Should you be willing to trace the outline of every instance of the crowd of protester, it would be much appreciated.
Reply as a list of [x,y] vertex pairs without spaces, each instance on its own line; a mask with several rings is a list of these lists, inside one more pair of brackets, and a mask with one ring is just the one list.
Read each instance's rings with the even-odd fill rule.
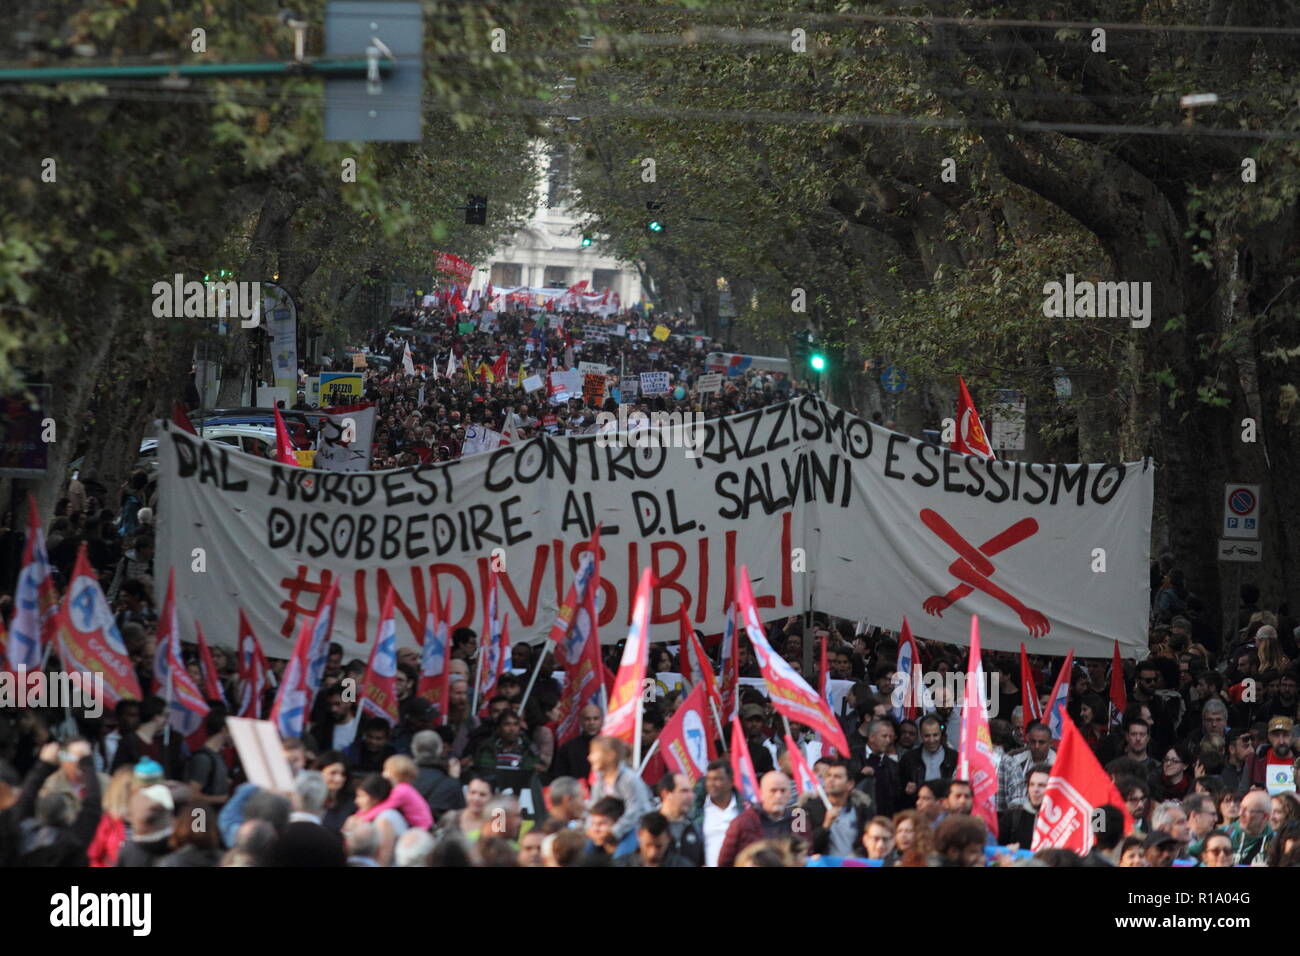
[[[417,695],[418,651],[407,647],[398,654],[399,725],[361,715],[344,690],[367,666],[333,645],[305,735],[283,742],[295,789],[277,794],[246,781],[226,728],[227,707],[215,699],[203,727],[186,739],[166,727],[166,705],[157,697],[124,702],[95,720],[36,708],[0,708],[0,865],[711,866],[1300,865],[1300,804],[1295,793],[1298,630],[1288,608],[1261,608],[1257,591],[1244,587],[1238,626],[1223,634],[1186,587],[1174,556],[1165,555],[1151,566],[1150,657],[1123,665],[1128,709],[1112,714],[1110,660],[1079,660],[1069,678],[1068,714],[1114,782],[1136,826],[1126,835],[1120,807],[1106,806],[1086,858],[1062,849],[1028,853],[1057,747],[1046,725],[1026,721],[1016,656],[987,653],[984,666],[999,676],[991,732],[998,767],[997,828],[973,814],[973,788],[957,774],[960,713],[943,693],[919,721],[897,719],[892,695],[899,640],[891,631],[818,615],[769,621],[769,642],[815,687],[822,676],[806,665],[825,645],[829,679],[851,683],[839,715],[851,752],[830,757],[806,728],[792,728],[824,791],[795,794],[783,723],[759,688],[742,685],[738,712],[759,781],[758,801],[746,806],[726,758],[710,763],[700,781],[670,771],[653,744],[683,698],[672,686],[644,708],[640,767],[624,741],[601,736],[601,713],[592,706],[581,712],[577,737],[556,740],[561,695],[550,654],[521,642],[492,699],[471,706],[477,635],[469,627],[454,631],[447,715]],[[667,368],[676,391],[641,403],[642,409],[729,414],[799,394],[799,384],[760,370],[729,378],[720,393],[701,396],[693,389],[712,345],[670,321],[667,341],[575,342],[575,333],[593,317],[573,315],[542,344],[521,314],[502,313],[498,332],[462,336],[443,312],[413,308],[394,317],[412,336],[379,329],[367,345],[394,361],[366,372],[366,396],[380,406],[371,466],[385,468],[458,457],[467,425],[509,426],[517,435],[589,431],[596,411],[579,398],[549,406],[546,391],[525,393],[519,378],[578,357],[627,373]],[[148,471],[139,470],[115,493],[74,480],[47,530],[50,561],[63,584],[83,541],[143,688],[150,688],[157,633],[152,536],[158,496]],[[922,640],[920,666],[928,672],[962,672],[966,649]],[[235,661],[218,637],[211,651],[227,701],[240,699]],[[1030,658],[1039,699],[1056,679],[1059,658]],[[673,646],[654,645],[651,672],[678,673]],[[503,381],[487,382],[478,369],[498,362],[504,350],[511,370]],[[740,677],[761,676],[749,647],[742,642]],[[420,375],[402,374],[401,351],[409,341]],[[702,636],[720,674],[717,635]],[[186,646],[188,668],[202,687],[194,648]],[[605,663],[616,671],[621,647],[609,645]],[[0,594],[0,617],[10,617],[9,596]]]

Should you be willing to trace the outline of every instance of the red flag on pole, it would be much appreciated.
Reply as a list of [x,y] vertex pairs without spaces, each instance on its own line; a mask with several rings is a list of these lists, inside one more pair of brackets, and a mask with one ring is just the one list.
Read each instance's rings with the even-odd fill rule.
[[788,719],[807,726],[842,753],[849,753],[849,747],[842,728],[826,700],[819,696],[787,662],[776,654],[768,642],[758,615],[747,568],[742,565],[738,572],[737,591],[738,614],[766,682],[773,707]]
[[987,459],[996,459],[996,455],[990,446],[973,401],[961,376],[959,376],[959,392],[957,408],[956,434],[951,445],[953,450]]
[[[87,557],[87,544],[82,542],[68,588],[54,618],[56,647],[63,668],[80,687],[79,674],[99,672],[104,676],[103,690],[106,704],[114,706],[121,700],[140,700],[143,696],[129,653],[119,633],[111,610]],[[12,654],[15,637],[11,621],[10,650]],[[82,687],[82,693],[91,693],[94,688]]]
[[209,706],[187,670],[182,657],[177,613],[174,592],[174,569],[170,569],[163,607],[159,616],[157,647],[154,659],[152,693],[165,698],[170,726],[185,737],[198,730],[209,711]]
[[399,722],[398,704],[395,687],[395,680],[397,668],[396,647],[396,628],[393,611],[395,589],[389,587],[386,592],[381,611],[377,638],[372,648],[359,697],[361,714],[382,717],[394,728]]
[[[8,667],[13,671],[24,669],[37,672],[43,664],[43,650],[53,634],[58,603],[58,597],[34,495],[28,493],[28,528],[24,548],[23,561],[14,592],[14,609],[10,625],[11,632],[7,652]],[[78,571],[82,568],[79,554]],[[71,588],[66,598],[71,599]]]
[[729,717],[735,715],[739,708],[739,636],[736,625],[736,608],[734,601],[727,609],[726,623],[721,645],[721,675],[720,696],[723,708],[723,713]]
[[640,766],[640,725],[643,683],[648,661],[650,604],[654,581],[652,570],[647,567],[642,571],[633,606],[633,618],[609,700],[609,709],[601,734],[621,738],[634,750],[634,766]]
[[895,694],[900,697],[899,705],[893,708],[895,719],[915,720],[920,717],[925,699],[925,690],[918,647],[905,616],[901,628],[895,679],[896,683]]
[[1093,848],[1098,817],[1093,812],[1107,803],[1114,806],[1124,815],[1124,833],[1130,833],[1133,828],[1133,820],[1122,797],[1111,779],[1105,772],[1078,730],[1067,720],[1035,824],[1032,851],[1048,848],[1069,849],[1082,856]]
[[969,781],[974,797],[972,815],[980,817],[996,835],[998,826],[996,806],[997,774],[987,716],[986,681],[981,659],[978,618],[972,614],[969,659],[965,684],[965,697],[962,705],[961,726],[957,778]]
[[450,607],[450,594],[445,605],[441,601],[436,587],[426,616],[424,633],[421,644],[421,671],[416,693],[438,707],[441,725],[446,725],[448,719],[450,643],[449,637],[450,629],[445,609]]
[[491,370],[495,381],[500,382],[505,381],[508,376],[508,352],[503,350],[494,364]]
[[716,758],[712,721],[708,712],[709,702],[703,683],[699,683],[685,699],[659,735],[660,750],[665,764],[670,771],[684,774],[693,786],[704,776],[709,762]]
[[742,804],[746,805],[758,802],[758,780],[739,715],[735,714],[732,719],[730,749],[730,759],[735,785],[740,794]]
[[1110,701],[1112,709],[1111,720],[1112,724],[1118,723],[1128,706],[1124,678],[1123,664],[1117,639],[1114,645],[1110,682]]
[[818,792],[817,780],[801,750],[790,734],[786,732],[784,739],[791,764],[792,775],[797,793],[801,796],[806,793],[813,792]]
[[274,409],[276,436],[276,461],[281,464],[296,466],[298,462],[294,452],[294,447],[289,435],[280,411],[277,405]]
[[607,712],[607,691],[604,666],[599,649],[597,596],[600,591],[600,528],[598,524],[586,549],[579,556],[579,565],[573,581],[560,608],[548,638],[555,643],[554,655],[556,662],[564,670],[565,681],[560,703],[560,713],[555,732],[557,745],[562,745],[580,733],[579,715],[582,709],[590,704],[598,707],[603,715]]
[[199,622],[195,620],[196,639],[199,655],[200,668],[204,686],[204,693],[208,700],[217,700],[226,705],[225,694],[218,673],[211,656],[210,650]]
[[1021,688],[1022,710],[1022,727],[1026,733],[1031,722],[1042,720],[1042,711],[1034,678],[1027,656],[1025,645],[1021,641],[1020,648]]
[[700,643],[690,622],[687,611],[683,605],[679,615],[679,619],[681,631],[682,659],[680,666],[687,681],[704,687],[719,729],[721,728],[723,717],[723,708],[722,699],[718,691],[713,668]]
[[241,686],[239,708],[237,716],[254,719],[262,719],[262,706],[265,690],[275,684],[260,645],[241,607],[239,617],[238,674]]
[[1063,663],[1049,698],[1046,713],[1044,718],[1054,740],[1061,739],[1064,725],[1070,721],[1066,712],[1073,662],[1073,649],[1070,649]]

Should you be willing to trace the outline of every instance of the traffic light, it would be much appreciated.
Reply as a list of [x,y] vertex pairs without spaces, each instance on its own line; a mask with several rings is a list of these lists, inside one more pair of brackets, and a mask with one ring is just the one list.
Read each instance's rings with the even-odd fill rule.
[[[664,226],[661,220],[656,217],[647,222],[647,229],[652,232],[659,233],[664,231]],[[647,212],[656,213],[662,209],[663,205],[662,201],[647,201],[645,204]]]
[[657,220],[652,220],[647,225],[647,229],[652,232],[662,232],[664,227],[663,227],[662,223]]
[[824,355],[820,353],[814,352],[809,356],[809,363],[812,369],[819,373],[823,372],[826,368],[826,359]]
[[584,234],[581,238],[580,245],[585,248],[592,245],[592,238],[588,235]]
[[485,225],[487,212],[487,196],[469,195],[465,221],[469,225]]

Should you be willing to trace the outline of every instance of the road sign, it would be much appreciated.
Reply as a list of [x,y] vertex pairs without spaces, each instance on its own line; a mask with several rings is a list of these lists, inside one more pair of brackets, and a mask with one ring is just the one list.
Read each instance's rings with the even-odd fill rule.
[[1229,539],[1220,539],[1218,551],[1219,560],[1226,562],[1248,562],[1257,563],[1261,561],[1262,551],[1260,544],[1256,541],[1245,541]]
[[1260,495],[1260,485],[1254,484],[1227,483],[1225,487],[1224,503],[1223,538],[1259,539]]
[[891,364],[882,371],[881,378],[882,389],[890,393],[897,393],[905,390],[907,383],[907,376],[900,368]]

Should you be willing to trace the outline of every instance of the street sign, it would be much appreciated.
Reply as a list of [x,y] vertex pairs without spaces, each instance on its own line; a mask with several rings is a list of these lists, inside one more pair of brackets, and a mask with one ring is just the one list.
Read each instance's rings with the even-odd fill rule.
[[1220,562],[1245,562],[1260,563],[1262,555],[1261,545],[1256,541],[1244,541],[1220,538],[1218,552]]
[[325,9],[325,48],[327,55],[369,56],[372,48],[375,56],[387,60],[386,52],[374,40],[380,41],[397,62],[389,75],[373,85],[366,79],[326,79],[324,130],[326,141],[380,141],[419,142],[422,138],[422,107],[423,13],[419,2],[356,2],[352,0],[332,0]]
[[1256,484],[1227,483],[1225,487],[1224,500],[1224,512],[1222,538],[1259,539],[1260,486]]
[[907,383],[907,376],[900,368],[891,364],[881,372],[881,385],[886,392],[897,393],[905,390]]

